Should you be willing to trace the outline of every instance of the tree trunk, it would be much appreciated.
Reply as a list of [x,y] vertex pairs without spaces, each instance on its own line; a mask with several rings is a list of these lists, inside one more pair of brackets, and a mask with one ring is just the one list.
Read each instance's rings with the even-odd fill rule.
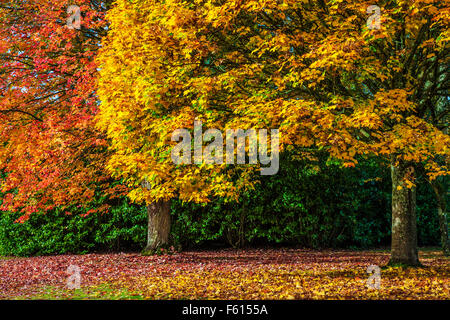
[[141,254],[146,255],[155,253],[155,250],[161,247],[169,244],[169,237],[171,225],[170,208],[170,201],[159,201],[149,205],[147,208],[148,216],[148,226],[147,245]]
[[431,184],[436,196],[438,204],[438,214],[440,231],[441,241],[442,250],[444,255],[449,256],[450,254],[450,240],[448,236],[448,227],[446,205],[446,188],[443,183],[436,180],[431,182]]
[[408,188],[404,182],[405,178],[413,179],[415,174],[414,165],[403,163],[397,164],[391,162],[392,192],[392,231],[391,254],[390,265],[395,265],[399,264],[411,266],[416,266],[420,265],[418,257],[417,240],[416,211],[416,187]]

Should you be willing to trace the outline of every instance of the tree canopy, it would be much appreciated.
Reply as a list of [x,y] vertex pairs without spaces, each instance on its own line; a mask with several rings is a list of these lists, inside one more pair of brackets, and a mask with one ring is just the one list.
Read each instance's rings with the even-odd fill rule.
[[[99,95],[102,102],[98,124],[112,140],[112,157],[108,164],[108,170],[130,182],[132,199],[151,201],[178,196],[185,200],[206,201],[210,195],[232,195],[252,183],[256,166],[236,166],[231,170],[226,165],[174,165],[169,154],[174,145],[170,135],[178,128],[193,128],[195,118],[201,120],[206,128],[279,128],[281,135],[280,150],[293,150],[303,157],[311,156],[316,149],[323,149],[346,166],[354,166],[358,155],[374,155],[390,159],[393,165],[404,163],[423,163],[430,178],[448,174],[449,137],[446,132],[449,76],[449,5],[440,1],[383,1],[377,4],[381,7],[380,29],[367,27],[369,1],[164,1],[132,1],[118,0],[108,15],[111,27],[99,57],[100,66]],[[397,189],[414,187],[414,175],[403,175]],[[152,183],[152,190],[141,187],[143,180]],[[233,181],[231,172],[238,174],[238,181]]]
[[106,155],[107,139],[93,126],[93,117],[98,111],[98,100],[95,89],[97,74],[97,65],[94,58],[100,45],[100,39],[107,32],[105,14],[112,1],[78,1],[82,17],[80,29],[68,28],[67,22],[69,1],[64,0],[46,1],[30,1],[15,0],[0,4],[0,121],[0,169],[7,175],[2,182],[2,192],[8,192],[2,200],[1,209],[7,211],[23,210],[22,222],[32,213],[76,203],[81,204],[89,203],[97,192],[103,195],[115,196],[123,193],[123,186],[111,184],[112,180],[102,165]]

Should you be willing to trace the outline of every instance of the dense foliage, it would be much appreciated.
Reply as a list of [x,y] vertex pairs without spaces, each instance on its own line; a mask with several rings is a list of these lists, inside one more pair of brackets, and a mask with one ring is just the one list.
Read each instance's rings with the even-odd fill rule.
[[20,215],[20,213],[10,214],[4,214],[0,216],[0,255],[16,255],[20,256],[41,255],[72,253],[85,253],[95,251],[107,251],[124,249],[133,250],[139,250],[145,242],[146,228],[146,214],[136,207],[128,205],[125,200],[121,205],[112,208],[110,212],[106,213],[96,212],[83,217],[86,210],[80,211],[74,210],[70,216],[63,211],[57,210],[50,211],[45,214],[32,214],[27,221],[23,223],[14,222]]
[[[101,38],[106,34],[107,26],[105,14],[112,1],[83,0],[77,1],[82,13],[81,29],[69,29],[66,23],[68,15],[67,10],[72,1],[64,0],[42,0],[36,1],[12,0],[0,3],[0,169],[7,173],[6,179],[2,180],[0,187],[3,192],[7,192],[0,207],[0,211],[22,211],[21,220],[26,220],[30,214],[59,207],[90,203],[96,193],[100,192],[112,198],[124,193],[124,187],[114,183],[104,169],[103,163],[106,156],[107,139],[94,128],[93,118],[97,111],[98,99],[95,93],[97,70],[95,59]],[[91,206],[92,210],[107,211],[107,202],[101,207]]]
[[[98,92],[101,102],[96,119],[99,127],[111,140],[107,171],[127,184],[131,201],[152,205],[172,199],[180,199],[187,202],[206,203],[218,197],[235,200],[252,191],[262,161],[241,165],[224,164],[224,155],[221,151],[224,132],[239,128],[245,130],[277,129],[281,134],[275,150],[294,151],[310,159],[318,149],[327,152],[331,159],[340,161],[347,167],[355,166],[360,156],[375,156],[390,163],[392,168],[392,264],[420,265],[417,249],[416,204],[417,168],[421,167],[431,181],[449,175],[450,138],[448,134],[449,34],[450,5],[438,0],[415,0],[378,1],[377,6],[382,12],[376,29],[368,25],[368,9],[373,2],[332,0],[323,1],[273,0],[262,1],[244,0],[225,1],[205,0],[137,1],[117,0],[106,16],[112,22],[97,59],[100,66]],[[173,161],[174,131],[185,128],[183,155],[189,155],[181,162]],[[216,133],[202,154],[200,134],[195,125],[200,122]],[[156,241],[160,233],[153,232],[147,247],[150,251],[161,243],[167,243],[167,232]],[[448,242],[445,212],[440,221],[443,244]],[[168,221],[167,211],[160,210],[160,221]],[[316,223],[323,223],[320,214],[312,219]],[[329,237],[339,237],[340,232],[335,230]],[[328,235],[316,225],[319,233]],[[194,144],[189,138],[193,130]],[[194,163],[189,159],[194,152]],[[215,159],[209,161],[212,151]]]
[[[242,196],[239,203],[229,203],[219,200],[210,205],[204,206],[193,204],[174,206],[175,221],[172,231],[177,240],[186,246],[198,244],[210,240],[239,247],[248,244],[287,243],[311,248],[330,247],[371,247],[383,245],[389,245],[391,233],[390,200],[391,200],[390,179],[388,168],[381,166],[373,161],[365,161],[356,168],[340,168],[336,165],[319,162],[314,166],[301,161],[284,161],[277,176],[263,178],[255,190]],[[435,199],[429,185],[423,182],[419,185],[418,206],[418,221],[419,245],[439,245],[439,234]]]
[[[1,249],[3,253],[23,255],[140,248],[145,240],[146,209],[129,204],[124,195],[134,202],[150,204],[157,200],[173,200],[172,240],[185,246],[197,245],[212,241],[237,246],[266,243],[288,243],[311,247],[388,245],[390,236],[390,192],[418,187],[419,243],[436,243],[435,202],[423,177],[417,182],[415,171],[403,170],[391,188],[388,184],[389,176],[383,164],[372,161],[360,163],[360,155],[373,156],[398,168],[420,165],[431,180],[448,174],[449,139],[446,129],[448,121],[448,4],[437,1],[382,1],[383,11],[380,28],[366,28],[368,1],[266,1],[263,5],[256,1],[115,1],[84,0],[79,2],[82,18],[81,29],[68,30],[66,24],[68,0],[34,1],[13,0],[0,6],[0,169],[2,173],[0,210],[10,212],[1,217]],[[256,166],[236,166],[195,164],[175,165],[170,157],[171,135],[178,127],[191,129],[195,119],[203,121],[205,128],[280,128],[282,151],[297,152],[306,160],[283,161],[278,176],[258,178]],[[331,158],[316,160],[317,149],[326,151]]]
[[[98,125],[112,141],[109,147],[112,153],[107,166],[110,173],[124,179],[130,188],[130,200],[150,203],[162,199],[177,198],[192,202],[206,202],[216,195],[235,198],[253,182],[252,170],[257,166],[231,166],[193,163],[173,164],[170,152],[176,142],[170,139],[174,131],[181,128],[194,129],[194,118],[203,122],[205,129],[249,129],[280,128],[280,150],[296,148],[306,154],[318,147],[327,150],[332,157],[342,160],[348,166],[355,166],[359,154],[374,155],[392,162],[395,167],[423,164],[430,179],[449,174],[445,160],[449,155],[450,140],[445,128],[449,57],[448,4],[440,1],[382,1],[383,11],[380,29],[368,29],[366,8],[373,3],[366,1],[256,1],[242,0],[230,1],[176,0],[163,2],[150,0],[135,1],[117,0],[108,14],[111,26],[98,57],[100,66],[98,92],[101,103],[97,119]],[[401,176],[394,188],[399,190],[415,187],[415,171]],[[229,169],[238,171],[240,179],[230,181]],[[151,182],[151,190],[141,186],[144,181]]]

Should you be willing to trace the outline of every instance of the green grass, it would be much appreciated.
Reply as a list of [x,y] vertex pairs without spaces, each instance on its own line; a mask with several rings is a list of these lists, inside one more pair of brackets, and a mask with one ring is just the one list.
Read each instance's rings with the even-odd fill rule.
[[82,287],[79,289],[68,289],[49,286],[42,288],[42,292],[29,296],[20,296],[16,297],[16,300],[71,300],[141,300],[144,298],[139,295],[131,293],[125,289],[118,289],[106,284],[94,285],[96,286]]

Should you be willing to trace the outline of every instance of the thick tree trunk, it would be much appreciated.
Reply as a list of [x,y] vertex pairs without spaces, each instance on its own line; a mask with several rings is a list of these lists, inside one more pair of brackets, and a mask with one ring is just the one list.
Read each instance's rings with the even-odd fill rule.
[[171,225],[170,208],[170,201],[159,201],[149,205],[147,208],[148,216],[148,226],[147,245],[141,254],[146,255],[155,253],[155,250],[161,247],[169,244],[169,237]]
[[446,190],[445,185],[435,180],[431,182],[431,184],[436,196],[438,204],[438,214],[440,231],[441,241],[441,245],[443,254],[449,256],[450,254],[450,240],[448,236],[448,224],[447,220],[446,201]]
[[390,265],[403,264],[403,265],[416,266],[420,265],[418,257],[417,240],[416,211],[416,191],[415,187],[409,189],[404,182],[405,177],[414,178],[415,173],[413,165],[402,163],[396,166],[393,162],[391,165],[392,189],[392,231],[391,254]]

